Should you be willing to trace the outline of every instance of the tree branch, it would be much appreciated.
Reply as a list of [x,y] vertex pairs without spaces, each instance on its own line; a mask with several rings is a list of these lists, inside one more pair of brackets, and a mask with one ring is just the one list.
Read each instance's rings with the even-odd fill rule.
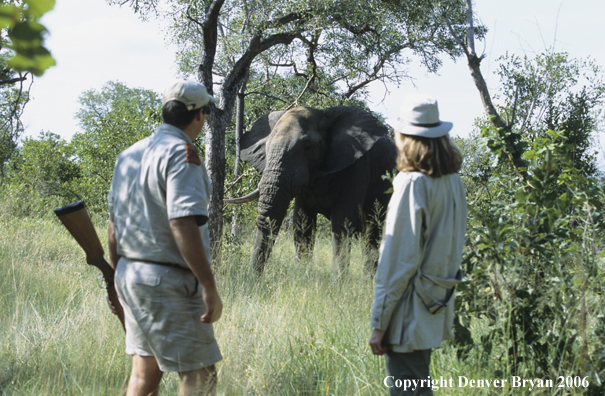
[[[342,97],[349,98],[356,92],[360,89],[366,86],[372,82],[385,77],[384,74],[379,76],[379,74],[383,69],[385,64],[390,57],[394,54],[398,53],[405,48],[409,47],[408,42],[391,50],[382,55],[381,57],[374,66],[371,73],[362,81],[354,85],[349,87],[349,90]],[[395,78],[398,79],[399,78],[396,74]]]
[[206,87],[211,95],[213,95],[212,73],[216,52],[218,37],[218,24],[220,12],[225,0],[214,0],[208,7],[205,19],[202,25],[203,41],[203,47],[200,61],[197,72],[198,78]]
[[284,26],[291,22],[303,20],[313,11],[309,9],[302,12],[296,12],[288,14],[276,20],[272,21],[267,21],[259,26],[259,31],[264,31],[268,29],[280,27]]
[[0,80],[0,86],[12,84],[25,81],[27,78],[26,74],[25,76],[14,78],[7,80]]
[[257,55],[279,44],[289,45],[294,39],[299,37],[300,33],[299,31],[280,33],[272,35],[263,40],[257,35],[252,38],[246,51],[235,64],[231,72],[228,74],[223,83],[223,92],[230,91],[236,87],[247,71]]
[[270,66],[275,67],[292,67],[296,65],[293,63],[288,63],[278,64],[270,62],[266,63]]
[[305,37],[304,40],[308,45],[307,63],[311,65],[311,74],[308,78],[305,86],[298,96],[285,110],[287,110],[293,107],[298,105],[298,102],[308,89],[309,89],[310,85],[315,79],[317,75],[317,63],[315,59],[315,51],[317,47],[321,33],[320,32],[313,35],[312,40],[307,40]]
[[[463,42],[461,38],[456,34],[448,17],[445,11],[442,14],[442,15],[447,25],[449,32],[456,42],[464,52],[467,57],[467,59],[470,55],[465,44]],[[473,43],[474,41],[474,36],[473,38]]]
[[474,54],[476,57],[474,38],[473,14],[472,7],[472,0],[466,0],[467,14],[467,41],[468,51],[472,57]]
[[[472,19],[472,0],[466,0],[467,8],[467,45],[464,45],[461,39],[455,32],[449,19],[444,11],[442,16],[446,23],[450,33],[454,39],[463,50],[467,58],[469,68],[474,82],[478,90],[485,110],[488,115],[491,122],[498,129],[504,131],[512,131],[512,124],[505,123],[496,109],[493,103],[486,83],[482,75],[480,68],[480,63],[485,56],[478,57],[474,50],[474,29]],[[520,169],[525,168],[525,164],[519,153],[508,152],[508,158],[512,163],[520,179],[525,180],[527,177],[527,172]],[[514,145],[516,141],[516,134],[512,134],[505,138],[508,144]]]
[[258,91],[253,91],[245,93],[245,96],[254,95],[259,95],[264,96],[268,98],[283,102],[283,103],[287,104],[288,103],[284,100],[278,97],[268,94]]
[[366,33],[371,32],[378,36],[379,36],[378,32],[367,24],[361,27],[356,27],[348,23],[346,19],[339,15],[332,15],[332,19],[336,22],[343,28],[355,35],[362,35]]

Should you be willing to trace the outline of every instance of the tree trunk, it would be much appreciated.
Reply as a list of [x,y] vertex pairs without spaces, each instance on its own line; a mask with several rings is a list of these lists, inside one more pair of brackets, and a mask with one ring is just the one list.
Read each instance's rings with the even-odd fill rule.
[[208,208],[209,216],[209,225],[210,239],[212,250],[212,262],[216,264],[220,263],[221,259],[221,255],[223,220],[222,210],[223,204],[225,172],[225,140],[226,118],[224,113],[217,116],[212,117],[207,130],[206,137],[205,163],[212,185],[212,193]]
[[[220,264],[223,229],[223,218],[225,170],[226,161],[225,154],[225,133],[227,125],[233,114],[237,93],[237,88],[223,87],[221,101],[222,108],[212,107],[211,111],[208,117],[208,128],[206,134],[206,165],[211,182],[213,190],[208,209],[209,213],[209,226],[210,238],[212,249],[212,263]],[[207,87],[212,83],[203,82]]]
[[[297,29],[289,33],[278,33],[263,39],[261,35],[256,35],[251,38],[247,49],[224,79],[221,85],[221,100],[219,106],[210,105],[210,113],[207,118],[208,128],[206,134],[206,165],[212,185],[213,191],[209,205],[209,228],[212,251],[212,261],[216,264],[220,263],[220,255],[222,243],[223,225],[223,209],[225,166],[225,133],[227,124],[233,113],[238,92],[243,83],[247,78],[250,66],[258,54],[280,44],[289,45],[300,33]],[[214,96],[213,70],[217,49],[219,17],[221,9],[226,0],[214,0],[207,3],[204,20],[201,24],[203,39],[199,60],[196,72],[198,80],[203,83],[210,94]],[[279,24],[288,24],[292,19],[283,17]],[[302,18],[305,15],[291,14],[291,18]]]
[[[241,161],[240,152],[240,139],[244,129],[245,101],[245,92],[249,74],[247,74],[238,92],[236,103],[236,116],[235,139],[235,154],[234,177],[236,180],[239,176],[239,166]],[[232,238],[236,238],[237,234],[238,222],[237,213],[235,208],[233,208],[231,235]]]

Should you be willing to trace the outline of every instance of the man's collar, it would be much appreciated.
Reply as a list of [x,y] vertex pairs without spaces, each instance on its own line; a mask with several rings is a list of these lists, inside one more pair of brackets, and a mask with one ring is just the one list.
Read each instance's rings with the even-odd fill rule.
[[167,124],[164,123],[157,128],[154,133],[165,133],[170,135],[175,136],[184,140],[188,143],[192,144],[192,141],[188,135],[182,130],[174,126]]

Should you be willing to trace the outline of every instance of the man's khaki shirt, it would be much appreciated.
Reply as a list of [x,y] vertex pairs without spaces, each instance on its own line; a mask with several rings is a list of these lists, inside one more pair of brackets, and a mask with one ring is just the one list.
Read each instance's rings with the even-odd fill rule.
[[171,231],[169,220],[189,216],[196,216],[201,233],[206,257],[210,263],[210,247],[208,227],[206,223],[208,218],[207,206],[211,192],[211,186],[204,163],[200,159],[189,138],[182,130],[164,123],[151,136],[141,140],[122,152],[117,159],[108,198],[110,217],[114,219],[114,228],[117,241],[117,254],[135,260],[172,263],[187,267]]

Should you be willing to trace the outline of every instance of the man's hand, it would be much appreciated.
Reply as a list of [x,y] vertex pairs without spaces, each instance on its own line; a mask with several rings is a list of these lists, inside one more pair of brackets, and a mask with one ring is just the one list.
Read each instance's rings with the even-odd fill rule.
[[383,355],[387,352],[387,348],[383,344],[383,339],[385,331],[374,329],[373,330],[371,337],[369,341],[373,354],[378,355]]
[[206,323],[214,323],[221,317],[223,305],[220,297],[216,288],[209,290],[205,286],[202,290],[202,296],[207,309],[205,313],[201,316],[201,322]]
[[109,297],[110,296],[106,296],[108,306],[111,312],[115,315],[117,315],[117,310],[116,308],[111,301]]

